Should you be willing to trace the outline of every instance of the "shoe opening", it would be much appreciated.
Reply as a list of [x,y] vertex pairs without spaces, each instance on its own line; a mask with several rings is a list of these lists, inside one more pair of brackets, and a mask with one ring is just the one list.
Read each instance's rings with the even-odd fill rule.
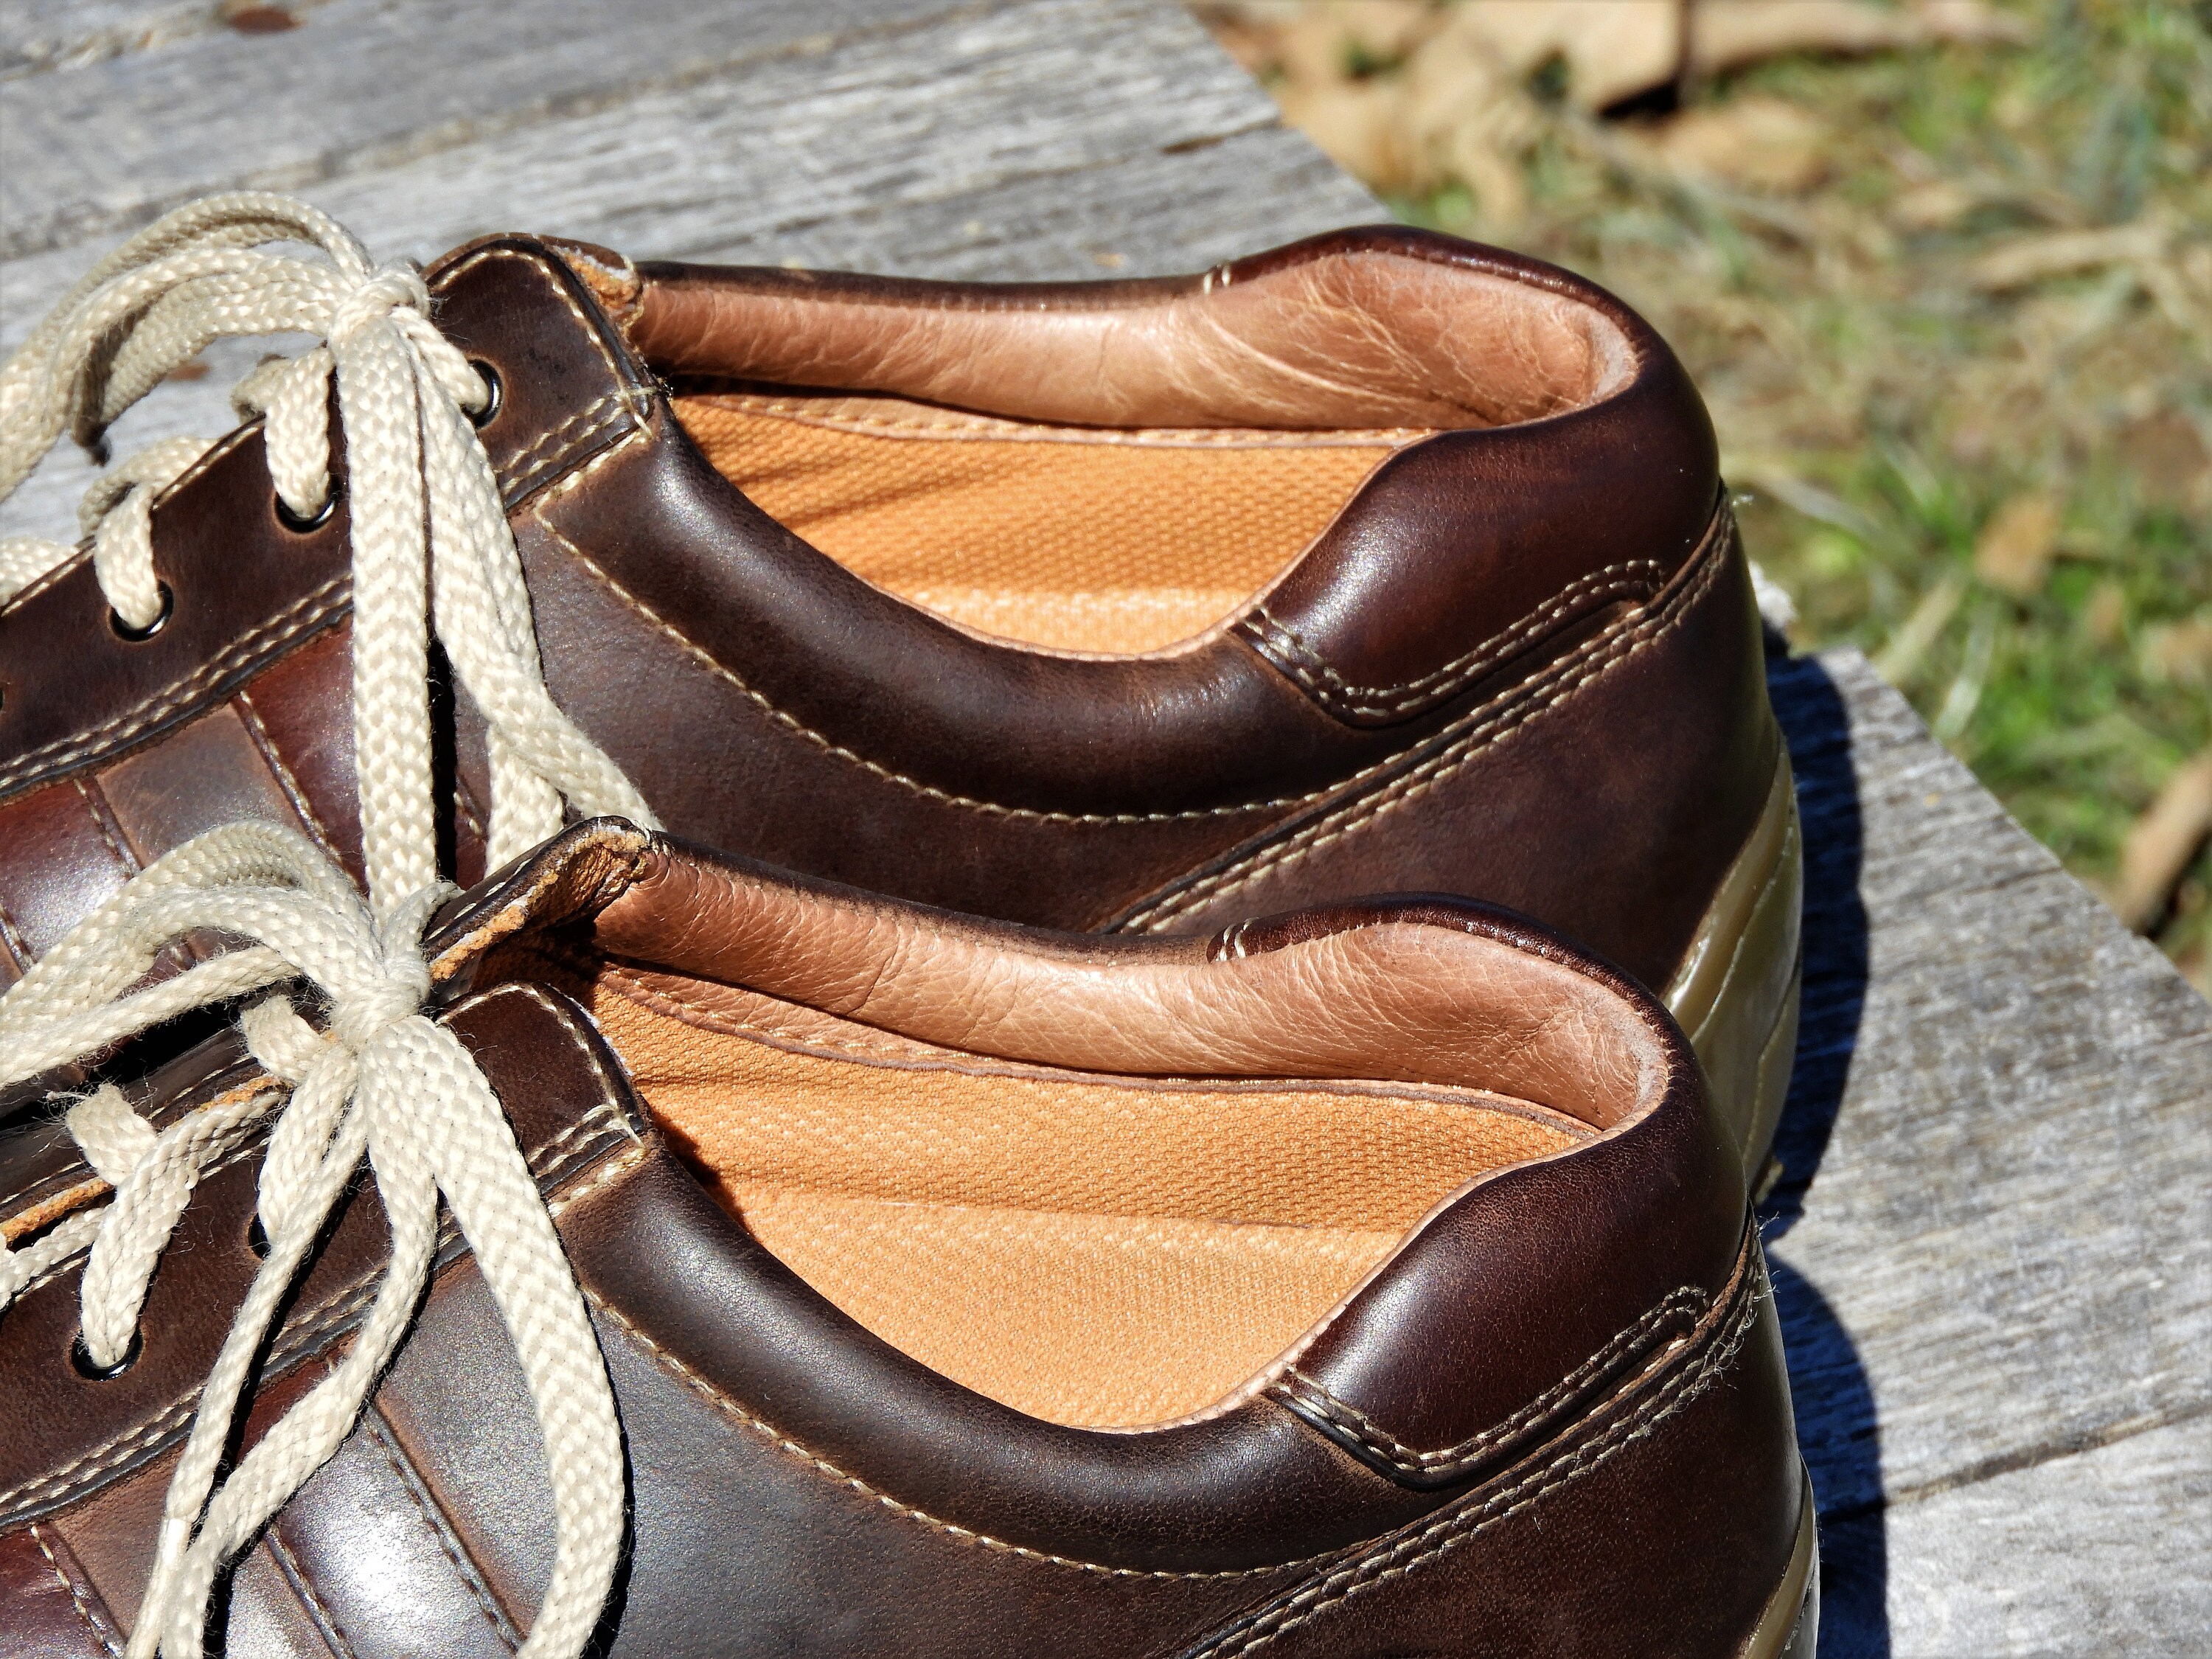
[[641,1097],[705,1184],[761,1243],[856,1322],[925,1365],[988,1397],[1052,1423],[1099,1428],[1158,1424],[1198,1413],[1238,1393],[1356,1289],[1441,1200],[1489,1171],[1577,1146],[1595,1132],[1561,1114],[1502,1095],[1403,1084],[1291,1084],[1233,1079],[1126,1077],[1013,1063],[921,1042],[754,992],[601,962],[588,970],[557,969],[621,1054]]
[[1632,378],[1636,351],[1619,318],[1564,288],[1463,264],[1364,246],[1205,282],[1112,284],[948,298],[929,285],[759,273],[702,273],[667,280],[651,292],[641,345],[678,386],[677,416],[715,466],[767,513],[872,584],[977,632],[1063,651],[1127,655],[1169,648],[1241,613],[1314,543],[1391,453],[1443,432],[1539,420],[1610,397]]

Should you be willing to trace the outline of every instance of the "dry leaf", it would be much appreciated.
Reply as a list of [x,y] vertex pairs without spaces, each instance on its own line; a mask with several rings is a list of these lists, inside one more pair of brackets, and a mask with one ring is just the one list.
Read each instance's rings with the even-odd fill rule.
[[1453,8],[1445,31],[1476,43],[1517,78],[1524,78],[1556,57],[1566,64],[1568,101],[1589,112],[1673,82],[1680,67],[1681,22],[1678,0],[1486,0]]
[[2083,613],[2083,626],[2092,643],[2106,650],[2118,644],[2123,637],[2126,618],[2125,589],[2117,581],[2108,579],[2100,583],[2091,593]]
[[1778,55],[1800,52],[1861,53],[1948,42],[1962,44],[2022,44],[2033,37],[2026,21],[1976,0],[1923,0],[1922,4],[1895,7],[1868,3],[1864,0],[1700,0],[1690,11],[1692,67],[1701,76],[1717,74]]
[[2212,454],[2195,422],[2179,410],[2165,410],[2130,422],[2118,435],[2119,453],[2148,498],[2176,507],[2187,504],[2212,467]]
[[1952,180],[1937,179],[1908,188],[1891,203],[1890,217],[1898,228],[1909,232],[1924,232],[1948,228],[1974,209],[1979,199],[1976,193]]
[[2019,598],[2031,598],[2043,590],[2055,552],[2059,520],[2057,503],[2047,495],[2032,491],[2008,501],[1985,526],[1977,543],[1974,562],[1975,574],[1985,583]]
[[1818,181],[1826,170],[1826,129],[1817,118],[1798,106],[1778,99],[1753,96],[1713,107],[1688,110],[1666,125],[1655,142],[1661,153],[1677,170],[1755,189],[1782,192],[1802,191]]
[[2157,923],[2212,828],[2212,750],[2208,750],[2176,772],[2130,830],[2124,843],[2118,878],[2112,896],[2113,908],[2130,927],[2141,932]]
[[2143,639],[2143,654],[2146,669],[2155,678],[2185,684],[2212,686],[2212,619],[2202,617],[2148,629]]
[[2112,264],[2161,258],[2171,239],[2166,227],[2156,222],[2139,222],[2129,225],[2098,230],[2037,234],[2010,241],[1978,259],[1969,270],[1969,280],[1977,287],[1990,293],[2020,287],[2054,276],[2069,275]]

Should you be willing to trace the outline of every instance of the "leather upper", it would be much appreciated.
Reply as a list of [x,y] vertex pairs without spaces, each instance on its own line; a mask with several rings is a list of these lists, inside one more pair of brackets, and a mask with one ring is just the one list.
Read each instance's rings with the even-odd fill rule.
[[[1656,985],[1668,980],[1765,798],[1778,758],[1746,569],[1718,490],[1711,428],[1675,359],[1640,320],[1600,290],[1547,267],[1423,232],[1346,231],[1187,280],[1000,287],[626,263],[602,250],[503,237],[452,254],[432,273],[441,327],[500,378],[501,405],[483,430],[526,566],[548,685],[680,835],[915,900],[1048,926],[1201,933],[1246,915],[1386,889],[1467,892],[1537,915]],[[661,384],[690,376],[786,379],[1064,420],[1299,424],[1391,420],[1437,429],[1384,460],[1293,565],[1222,626],[1169,651],[1090,658],[981,636],[872,586],[764,514],[708,463],[674,416]],[[143,642],[118,637],[82,559],[0,610],[0,977],[44,951],[84,910],[161,851],[242,812],[294,819],[355,866],[344,509],[304,535],[278,519],[255,426],[245,428],[168,493],[154,514],[155,567],[175,596],[169,623]],[[460,696],[442,717],[458,789],[446,860],[464,881],[480,876],[486,772],[476,718]]]
[[[1095,941],[934,914],[599,823],[580,826],[452,915],[432,942],[444,1012],[506,1104],[592,1306],[624,1421],[632,1502],[629,1560],[605,1627],[611,1653],[1231,1654],[1260,1647],[1377,1656],[1441,1640],[1468,1652],[1735,1654],[1785,1573],[1802,1497],[1779,1352],[1735,1159],[1679,1030],[1627,980],[1520,921],[1465,902],[1394,901],[1254,924],[1204,939]],[[713,1200],[631,1086],[626,1057],[537,964],[546,952],[776,1000],[975,1065],[1111,1068],[1500,1090],[1577,1126],[1565,1151],[1500,1169],[1450,1194],[1337,1309],[1230,1398],[1179,1422],[1102,1432],[1043,1422],[961,1387],[856,1325]],[[522,1379],[467,1252],[450,1244],[416,1325],[352,1439],[290,1503],[233,1575],[222,1631],[234,1655],[501,1653],[525,1630],[550,1559],[551,1509]],[[0,1428],[0,1652],[98,1655],[128,1628],[191,1395],[255,1266],[248,1237],[257,1147],[204,1181],[152,1285],[139,1358],[119,1376],[94,1382],[70,1368],[78,1262],[65,1263],[0,1319],[0,1385],[18,1407]],[[248,1442],[348,1341],[385,1237],[373,1191],[353,1198],[299,1290],[265,1364]],[[51,1126],[19,1117],[0,1136],[0,1223],[14,1234],[99,1189]],[[138,1102],[156,1120],[255,1080],[231,1046],[180,1060]],[[998,1018],[952,1030],[981,975],[1019,987]],[[1286,1011],[1273,1026],[1237,1017],[1245,1002]]]

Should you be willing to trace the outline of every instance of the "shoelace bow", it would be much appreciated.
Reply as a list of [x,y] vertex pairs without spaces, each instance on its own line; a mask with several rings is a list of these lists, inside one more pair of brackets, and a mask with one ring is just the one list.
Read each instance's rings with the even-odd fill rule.
[[[342,1443],[409,1324],[434,1253],[440,1193],[471,1247],[514,1340],[544,1432],[557,1512],[556,1569],[523,1654],[574,1656],[589,1638],[611,1583],[623,1527],[624,1467],[611,1388],[585,1308],[536,1184],[491,1089],[459,1042],[420,1012],[429,986],[419,934],[438,898],[427,654],[430,622],[488,727],[493,779],[490,859],[504,863],[559,830],[563,806],[657,823],[622,771],[556,708],[543,683],[523,575],[492,468],[468,416],[492,389],[429,320],[428,289],[410,267],[373,268],[359,242],[317,210],[278,196],[242,193],[211,198],[170,214],[102,261],[0,370],[0,500],[14,491],[66,431],[86,447],[170,372],[222,336],[307,331],[325,343],[298,358],[265,362],[234,394],[242,415],[260,414],[276,494],[296,518],[314,520],[329,501],[331,386],[344,426],[352,541],[356,750],[368,901],[298,832],[253,823],[213,831],[161,858],[81,923],[0,999],[0,1087],[39,1075],[192,1008],[304,979],[327,1006],[320,1033],[280,994],[258,1003],[241,1021],[251,1051],[277,1083],[265,1092],[196,1110],[158,1133],[109,1087],[74,1105],[68,1127],[113,1196],[0,1256],[0,1308],[89,1247],[81,1285],[85,1358],[102,1368],[128,1358],[155,1268],[198,1179],[273,1115],[258,1196],[269,1252],[207,1380],[165,1510],[153,1572],[128,1659],[198,1659],[217,1573]],[[321,1227],[366,1156],[391,1224],[392,1255],[365,1322],[343,1361],[217,1483],[256,1352]],[[157,625],[165,605],[151,559],[153,503],[211,447],[175,439],[115,466],[88,492],[81,514],[101,590],[126,626]],[[0,543],[0,604],[77,556],[73,547],[19,538]],[[257,941],[133,993],[166,944],[209,928]],[[321,258],[264,252],[276,242],[309,245]]]
[[[297,519],[315,520],[331,500],[330,389],[334,380],[345,432],[353,562],[354,722],[363,846],[372,908],[383,916],[437,878],[427,647],[430,618],[461,682],[487,720],[493,782],[489,859],[502,864],[559,830],[563,798],[583,815],[616,814],[650,828],[658,823],[622,771],[556,708],[543,682],[523,574],[493,470],[468,416],[492,396],[491,386],[429,320],[430,295],[411,266],[373,267],[361,243],[318,209],[279,195],[245,191],[208,198],[167,215],[99,263],[0,370],[0,500],[13,493],[66,432],[95,453],[105,429],[170,374],[220,337],[304,331],[325,341],[301,357],[268,361],[234,392],[241,416],[261,416],[275,493]],[[80,508],[100,588],[125,626],[147,630],[165,614],[150,540],[153,503],[213,446],[182,438],[155,445],[102,475]],[[0,604],[76,556],[75,548],[33,538],[0,541]],[[322,258],[267,252],[270,243],[307,244]]]
[[[623,1532],[625,1468],[612,1390],[585,1305],[543,1199],[498,1100],[462,1043],[422,1012],[431,982],[419,935],[446,887],[426,888],[379,921],[342,872],[298,831],[255,822],[211,831],[162,858],[78,926],[0,1000],[0,1087],[23,1079],[203,1004],[304,979],[327,1006],[327,1030],[317,1031],[280,992],[255,1004],[241,1022],[251,1053],[276,1082],[267,1090],[191,1111],[158,1133],[111,1085],[72,1107],[67,1126],[96,1173],[114,1188],[110,1203],[70,1216],[27,1246],[0,1249],[0,1310],[89,1246],[80,1283],[83,1358],[98,1369],[128,1363],[155,1268],[199,1180],[272,1115],[257,1200],[268,1252],[210,1370],[165,1505],[155,1563],[127,1659],[200,1659],[212,1592],[222,1568],[341,1445],[411,1321],[434,1256],[441,1192],[511,1334],[541,1425],[557,1518],[554,1573],[522,1655],[571,1659],[590,1638],[613,1579]],[[345,1357],[217,1482],[254,1363],[283,1301],[365,1155],[390,1224],[392,1255],[369,1311]],[[150,988],[129,991],[174,938],[209,927],[254,940]]]

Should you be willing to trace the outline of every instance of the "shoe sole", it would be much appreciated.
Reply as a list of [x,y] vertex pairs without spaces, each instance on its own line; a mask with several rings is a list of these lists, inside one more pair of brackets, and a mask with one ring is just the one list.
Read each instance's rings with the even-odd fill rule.
[[1735,1659],[1816,1659],[1820,1606],[1820,1571],[1816,1521],[1808,1474],[1803,1483],[1797,1534],[1790,1566],[1753,1631],[1739,1650]]
[[1664,999],[1703,1062],[1717,1106],[1739,1146],[1747,1184],[1760,1190],[1792,1067],[1802,988],[1801,922],[1803,850],[1791,771],[1786,755],[1780,757],[1767,801],[1750,836],[1725,876]]

